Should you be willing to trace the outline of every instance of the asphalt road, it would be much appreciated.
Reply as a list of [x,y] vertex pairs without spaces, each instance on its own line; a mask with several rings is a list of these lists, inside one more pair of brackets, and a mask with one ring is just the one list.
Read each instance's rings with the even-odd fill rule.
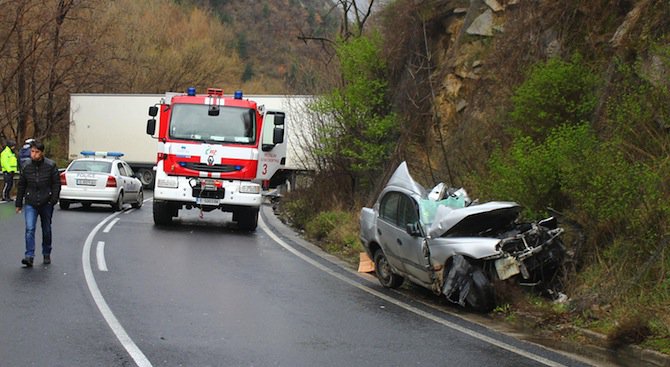
[[[204,213],[202,220],[195,210],[180,212],[181,217],[171,228],[156,228],[152,221],[150,200],[140,209],[115,213],[102,205],[86,210],[74,205],[69,211],[55,210],[53,264],[45,267],[39,255],[33,269],[22,268],[24,222],[9,202],[0,205],[0,366],[445,366],[579,366],[584,365],[566,356],[498,333],[427,306],[397,292],[389,291],[309,250],[293,233],[284,230],[266,209],[257,232],[250,233],[238,231],[229,214],[218,212]],[[41,247],[38,227],[38,254]]]

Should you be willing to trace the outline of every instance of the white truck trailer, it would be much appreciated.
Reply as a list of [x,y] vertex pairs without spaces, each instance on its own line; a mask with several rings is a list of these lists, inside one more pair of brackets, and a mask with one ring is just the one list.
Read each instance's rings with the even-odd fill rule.
[[[83,150],[104,151],[115,151],[124,153],[123,159],[132,167],[145,187],[153,188],[155,175],[154,168],[157,156],[156,138],[146,134],[149,107],[159,104],[166,94],[71,94],[70,103],[69,147],[68,147],[69,160],[76,159]],[[302,135],[302,120],[309,117],[304,106],[314,97],[307,96],[248,95],[243,97],[254,101],[270,110],[280,110],[286,112],[287,140],[286,161],[283,168],[271,180],[271,186],[293,181],[295,172],[306,170],[300,147],[299,140],[304,139]]]

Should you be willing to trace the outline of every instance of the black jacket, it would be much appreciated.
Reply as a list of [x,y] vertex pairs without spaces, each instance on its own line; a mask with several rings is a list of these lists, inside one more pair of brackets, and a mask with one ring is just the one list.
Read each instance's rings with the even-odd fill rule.
[[45,158],[41,161],[30,161],[23,169],[19,178],[17,188],[17,195],[15,205],[20,208],[23,207],[25,197],[25,203],[34,206],[42,206],[48,203],[54,205],[58,202],[60,190],[60,181],[59,172],[54,161]]

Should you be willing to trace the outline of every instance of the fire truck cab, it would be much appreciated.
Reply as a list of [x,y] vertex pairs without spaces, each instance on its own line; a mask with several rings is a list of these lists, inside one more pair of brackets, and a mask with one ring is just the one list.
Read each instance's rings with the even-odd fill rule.
[[252,231],[256,229],[262,197],[261,192],[263,183],[268,181],[285,163],[286,152],[285,135],[285,114],[281,111],[269,111],[252,100],[244,99],[241,91],[236,91],[233,96],[225,96],[221,89],[209,88],[206,94],[196,94],[195,88],[189,88],[187,93],[167,93],[158,105],[150,106],[146,132],[157,139],[156,173],[153,202],[153,218],[156,225],[169,225],[178,214],[180,209],[197,209],[207,213],[217,209],[226,212],[231,212],[240,229]]

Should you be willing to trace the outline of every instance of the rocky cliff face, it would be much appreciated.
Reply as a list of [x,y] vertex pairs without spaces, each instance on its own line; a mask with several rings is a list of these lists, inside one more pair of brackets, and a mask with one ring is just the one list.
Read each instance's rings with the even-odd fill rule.
[[[429,165],[431,175],[451,176],[455,184],[462,184],[470,171],[482,169],[496,143],[505,144],[507,138],[504,132],[514,90],[525,78],[531,66],[553,57],[568,58],[577,52],[604,78],[605,84],[601,99],[606,101],[608,88],[612,88],[612,68],[616,61],[639,63],[649,79],[659,83],[667,83],[668,67],[659,56],[653,52],[652,43],[667,40],[668,18],[670,11],[667,1],[640,0],[620,1],[490,0],[434,1],[414,7],[415,16],[404,22],[409,27],[414,27],[415,43],[413,52],[422,54],[421,63],[432,69],[429,86],[423,85],[423,92],[415,92],[416,100],[430,93],[432,101],[432,113],[422,116],[423,122],[410,122],[410,127],[425,126],[426,117],[433,121],[431,133],[418,143],[427,147],[419,148],[410,146],[406,152],[418,157],[431,156],[420,160]],[[404,66],[414,76],[420,69],[416,57],[406,56]],[[407,76],[397,82],[399,91],[407,89]],[[593,120],[596,125],[602,120],[603,111],[597,110]],[[416,89],[419,81],[413,77]]]

